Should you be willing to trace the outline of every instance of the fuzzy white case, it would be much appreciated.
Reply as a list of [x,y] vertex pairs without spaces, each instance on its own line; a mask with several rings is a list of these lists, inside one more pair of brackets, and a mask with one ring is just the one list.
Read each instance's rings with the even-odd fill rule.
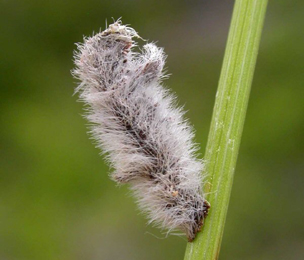
[[182,230],[191,242],[200,230],[210,207],[204,196],[202,189],[202,177],[203,165],[202,161],[196,158],[197,147],[193,142],[193,131],[188,122],[184,119],[182,110],[174,103],[175,97],[162,87],[161,81],[164,77],[163,69],[166,57],[162,49],[151,43],[144,45],[142,52],[134,52],[133,48],[137,44],[133,41],[134,37],[139,37],[135,30],[122,24],[119,20],[109,26],[106,30],[95,35],[84,39],[84,43],[78,44],[78,51],[74,54],[76,68],[72,74],[81,81],[76,90],[87,107],[86,117],[92,124],[91,130],[93,135],[114,171],[111,176],[117,183],[129,183],[137,199],[140,208],[147,213],[149,220],[167,231]]

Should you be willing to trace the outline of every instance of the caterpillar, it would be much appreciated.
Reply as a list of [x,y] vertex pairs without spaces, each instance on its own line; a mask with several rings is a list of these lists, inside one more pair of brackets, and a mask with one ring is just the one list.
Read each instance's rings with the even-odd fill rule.
[[74,91],[79,94],[79,99],[85,103],[87,111],[85,116],[91,124],[91,133],[106,159],[114,170],[110,175],[113,180],[120,184],[128,183],[136,198],[140,209],[147,215],[150,222],[169,232],[178,230],[184,233],[190,242],[194,240],[195,236],[201,229],[210,207],[202,190],[202,173],[204,165],[203,161],[197,158],[197,146],[193,141],[194,134],[191,126],[184,118],[184,112],[175,104],[176,97],[161,85],[163,79],[167,77],[164,72],[166,56],[163,50],[152,43],[146,43],[139,52],[133,51],[137,44],[133,39],[140,37],[134,29],[123,24],[119,20],[108,26],[105,30],[90,37],[85,37],[83,43],[78,43],[74,56],[75,69],[71,72],[80,82]]

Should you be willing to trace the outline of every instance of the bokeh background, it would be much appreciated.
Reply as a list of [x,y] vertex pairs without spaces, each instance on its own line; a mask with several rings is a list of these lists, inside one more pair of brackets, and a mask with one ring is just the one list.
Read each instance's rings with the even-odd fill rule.
[[[74,43],[82,40],[83,35],[91,35],[105,26],[105,20],[122,17],[123,22],[130,24],[145,38],[158,43],[168,54],[167,67],[172,76],[164,83],[178,95],[180,103],[189,111],[187,115],[196,130],[196,141],[201,144],[201,153],[204,153],[233,5],[233,1],[185,1],[169,0],[155,1],[123,0],[99,1],[95,0],[79,1],[66,0],[38,1],[1,0],[0,5],[0,85],[1,89],[0,118],[0,260],[90,259],[141,260],[183,259],[186,242],[184,238],[173,236],[166,237],[159,230],[147,225],[145,217],[138,211],[127,187],[117,187],[108,177],[109,169],[88,137],[86,123],[82,116],[82,105],[73,94],[76,83],[69,73],[73,67],[72,58]],[[269,3],[253,84],[222,246],[220,259],[246,260],[304,259],[304,185],[304,66],[303,1],[276,0]]]

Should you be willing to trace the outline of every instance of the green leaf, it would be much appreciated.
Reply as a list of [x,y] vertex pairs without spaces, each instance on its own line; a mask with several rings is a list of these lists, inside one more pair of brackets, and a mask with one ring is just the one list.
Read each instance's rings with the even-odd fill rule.
[[242,133],[256,60],[267,4],[267,0],[236,0],[235,4],[222,68],[213,114],[205,155],[207,180],[209,181],[209,186],[204,188],[208,194],[207,199],[211,205],[209,215],[205,220],[204,227],[197,237],[192,243],[188,243],[184,260],[211,260],[218,259],[229,201],[233,179]]

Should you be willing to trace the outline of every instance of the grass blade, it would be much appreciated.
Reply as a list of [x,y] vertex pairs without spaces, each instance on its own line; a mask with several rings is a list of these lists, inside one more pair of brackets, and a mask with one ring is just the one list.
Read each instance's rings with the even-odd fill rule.
[[260,39],[267,4],[267,0],[236,0],[235,4],[222,68],[213,114],[205,155],[206,165],[206,171],[210,185],[204,189],[210,192],[207,198],[211,205],[209,216],[206,219],[203,229],[192,243],[188,243],[184,260],[211,260],[218,259],[231,190],[233,179],[241,138],[247,107]]

